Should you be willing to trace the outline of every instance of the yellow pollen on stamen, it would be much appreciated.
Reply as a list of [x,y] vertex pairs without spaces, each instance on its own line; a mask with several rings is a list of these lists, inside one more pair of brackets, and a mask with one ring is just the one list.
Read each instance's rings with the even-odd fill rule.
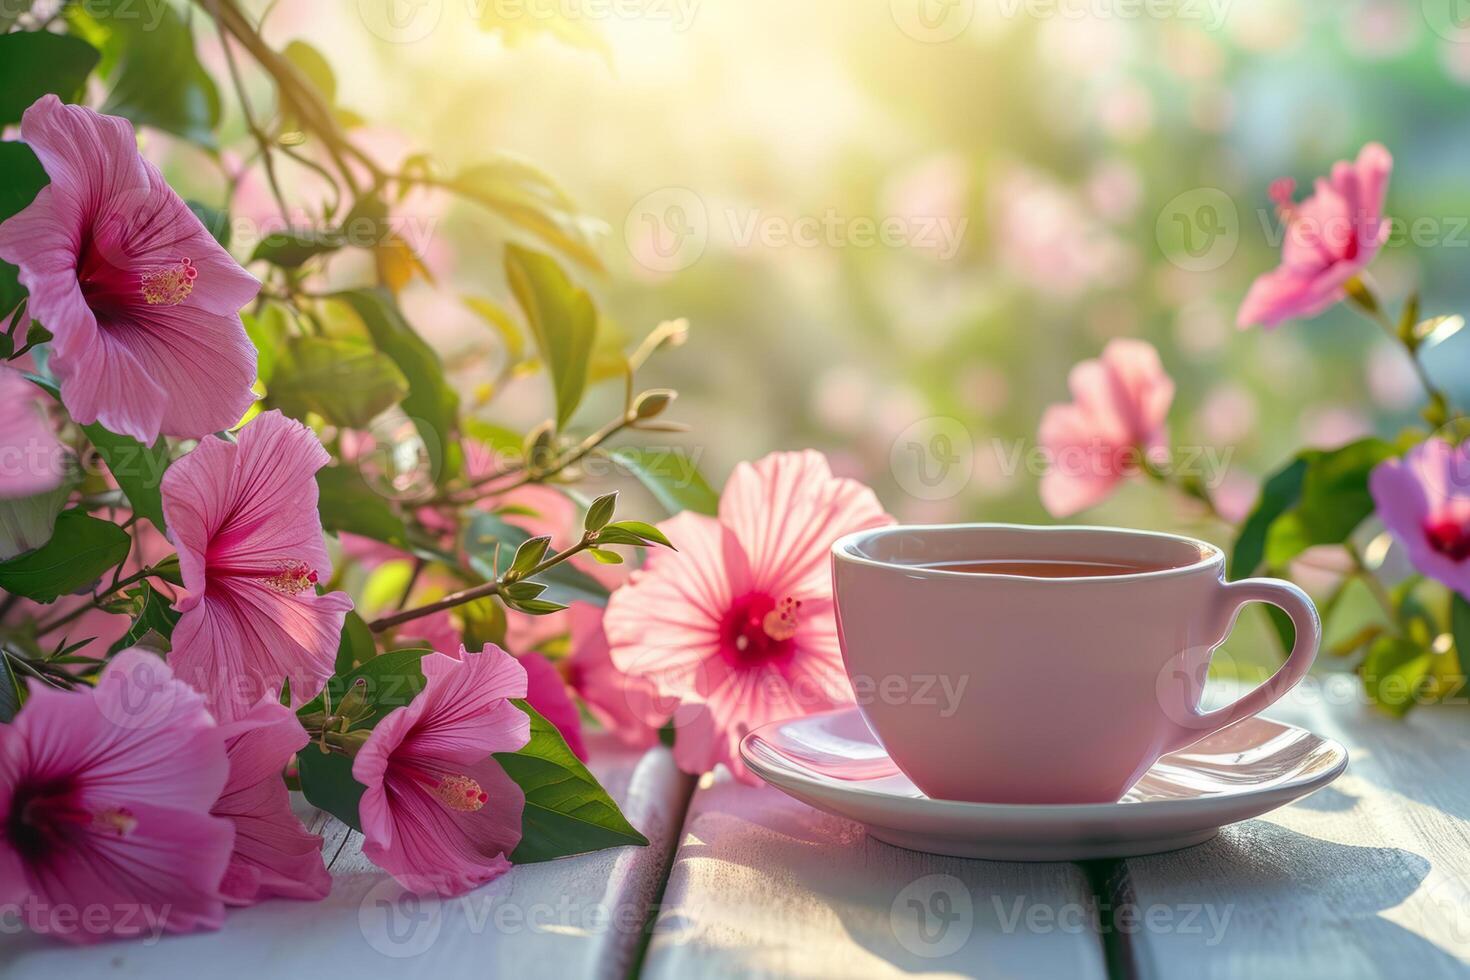
[[478,812],[488,801],[488,796],[474,779],[464,775],[450,775],[441,778],[431,790],[433,794],[443,805],[452,810],[469,813]]
[[265,584],[273,590],[286,595],[295,595],[313,588],[318,580],[317,573],[302,562],[284,563],[275,574],[264,578]]
[[198,276],[198,270],[188,257],[179,259],[177,263],[145,274],[140,279],[141,294],[148,305],[176,306],[185,301],[191,293]]
[[119,837],[129,836],[136,828],[138,823],[137,819],[131,811],[125,807],[108,808],[94,815],[94,824],[98,829]]
[[802,601],[791,598],[786,598],[779,601],[777,606],[764,616],[762,622],[763,631],[773,640],[784,641],[792,639],[796,634],[798,627],[798,613]]

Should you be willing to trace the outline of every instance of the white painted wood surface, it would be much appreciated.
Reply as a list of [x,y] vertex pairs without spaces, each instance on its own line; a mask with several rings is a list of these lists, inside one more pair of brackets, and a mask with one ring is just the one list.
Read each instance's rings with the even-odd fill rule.
[[389,878],[361,857],[360,837],[333,819],[305,808],[313,830],[324,834],[324,850],[334,878],[333,894],[320,904],[273,901],[231,913],[221,932],[167,937],[155,943],[117,941],[77,950],[32,935],[0,935],[0,975],[7,980],[52,980],[89,977],[148,980],[262,980],[277,977],[433,978],[622,978],[629,975],[666,874],[690,789],[690,778],[678,773],[666,748],[637,753],[602,735],[589,738],[592,770],[651,843],[647,848],[620,848],[543,864],[519,866],[506,876],[463,898],[444,901],[406,899]]
[[[1348,770],[1333,785],[1287,808],[1227,829],[1215,841],[1176,853],[1127,860],[1111,870],[1108,898],[1143,914],[1156,907],[1160,927],[1116,934],[1128,973],[1145,978],[1358,978],[1470,978],[1470,708],[1460,705],[1421,708],[1399,723],[1362,704],[1362,694],[1350,677],[1311,681],[1265,714],[1343,741],[1352,755]],[[1198,908],[1202,931],[1178,928],[1188,910]]]
[[855,978],[915,975],[1083,979],[1106,977],[1102,946],[1087,922],[1092,896],[1085,876],[1076,865],[981,862],[915,853],[870,840],[858,824],[811,809],[768,787],[744,787],[723,774],[703,779],[691,803],[642,975],[657,980],[730,977]]

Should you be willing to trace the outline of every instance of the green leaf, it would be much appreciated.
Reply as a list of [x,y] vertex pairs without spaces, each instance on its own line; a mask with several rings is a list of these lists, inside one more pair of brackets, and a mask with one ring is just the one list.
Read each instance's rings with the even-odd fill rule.
[[614,514],[617,501],[617,492],[611,492],[595,499],[589,507],[585,516],[584,527],[585,531],[596,532],[607,526]]
[[510,859],[516,864],[533,863],[610,847],[648,844],[647,839],[632,827],[613,800],[570,750],[559,731],[524,701],[514,703],[530,717],[530,742],[518,752],[498,754],[495,758],[526,795],[522,840]]
[[512,316],[499,304],[481,297],[466,297],[463,301],[467,307],[473,311],[499,334],[505,347],[508,363],[513,365],[521,362],[525,356],[525,342],[520,328]]
[[377,655],[376,643],[374,635],[364,619],[356,612],[350,610],[345,618],[334,669],[337,674],[348,673],[371,660]]
[[0,127],[19,122],[25,109],[46,94],[55,94],[66,102],[75,102],[83,90],[87,77],[100,60],[100,52],[81,39],[73,36],[42,31],[0,34]]
[[12,722],[23,704],[25,692],[14,672],[9,656],[0,651],[0,724],[8,724]]
[[[367,681],[365,695],[372,712],[361,727],[372,728],[392,711],[408,704],[423,689],[424,679],[420,663],[425,650],[402,650],[375,656],[360,667],[330,679],[327,689],[335,706],[359,677]],[[336,816],[353,829],[361,830],[359,805],[364,789],[351,775],[352,760],[338,753],[323,754],[317,745],[309,745],[298,754],[301,786],[308,802]],[[325,711],[324,697],[319,695],[297,712],[302,717]]]
[[191,26],[169,3],[141,4],[133,0],[90,0],[85,6],[86,14],[109,31],[106,53],[115,60],[111,91],[102,112],[124,116],[136,124],[159,128],[209,148],[216,145],[215,132],[222,116],[219,90],[197,58]]
[[681,454],[664,450],[653,451],[628,446],[614,451],[609,455],[613,461],[636,477],[671,515],[686,510],[712,516],[717,515],[719,498],[699,471],[693,460]]
[[161,495],[161,481],[170,462],[170,451],[165,439],[160,437],[151,448],[130,437],[113,433],[98,424],[83,426],[83,431],[127,497],[134,513],[150,521],[160,532],[166,532]]
[[[127,597],[135,608],[133,621],[129,629],[108,651],[108,656],[136,645],[151,633],[165,641],[169,641],[181,614],[173,610],[170,601],[145,581],[139,587],[128,592]],[[168,652],[171,648],[166,644],[161,652]]]
[[661,530],[647,523],[638,521],[622,521],[608,525],[608,529],[618,530],[635,536],[645,542],[657,544],[673,549],[673,545]]
[[368,486],[357,470],[349,466],[327,466],[316,473],[320,497],[319,507],[325,530],[334,533],[352,533],[405,550],[411,547],[406,526],[385,498]]
[[407,323],[390,294],[382,289],[345,291],[334,295],[353,309],[364,323],[378,348],[395,362],[409,382],[409,393],[402,403],[403,410],[413,421],[425,443],[437,484],[442,487],[459,473],[463,455],[459,440],[459,398],[447,382],[439,356]]
[[[494,578],[493,559],[497,543],[500,548],[502,572],[511,555],[531,536],[527,531],[508,523],[500,516],[488,513],[474,514],[464,532],[463,547],[473,570],[488,581]],[[549,586],[543,600],[565,605],[580,601],[602,606],[607,603],[608,591],[600,583],[568,562],[564,562],[537,576],[535,580]]]
[[[49,183],[49,178],[31,149],[19,141],[0,142],[0,221],[6,220],[27,207],[39,191]],[[7,317],[26,297],[26,290],[18,283],[18,268],[0,260],[0,317]]]
[[509,571],[524,574],[532,570],[545,556],[551,542],[550,535],[530,538],[521,544],[515,552]]
[[268,403],[294,418],[303,418],[312,411],[332,424],[352,428],[365,428],[381,413],[405,400],[410,390],[408,379],[389,356],[367,344],[313,336],[293,336],[288,339],[276,356],[268,392]]
[[0,499],[0,560],[8,559],[40,547],[51,538],[58,516],[66,506],[74,485],[73,481],[66,481],[50,492],[25,498]]
[[598,563],[608,565],[618,565],[624,563],[624,558],[618,553],[601,549],[594,548],[589,552]]
[[564,429],[580,403],[586,388],[591,354],[596,341],[597,313],[590,296],[583,290],[573,285],[555,261],[547,256],[511,245],[506,247],[505,264],[508,282],[529,324],[552,380],[557,406],[557,429]]
[[1260,501],[1243,528],[1232,563],[1232,574],[1238,578],[1251,574],[1263,559],[1268,567],[1280,568],[1312,546],[1343,543],[1374,510],[1374,502],[1368,489],[1368,476],[1377,465],[1397,454],[1396,447],[1382,440],[1370,437],[1332,450],[1306,450],[1292,464],[1268,480]]
[[79,509],[62,512],[57,520],[55,530],[47,544],[37,550],[0,564],[0,589],[48,604],[61,596],[78,592],[94,584],[107,572],[127,559],[131,544],[130,535],[117,525],[89,517]]
[[352,777],[352,760],[337,753],[323,754],[318,745],[309,744],[298,753],[297,760],[301,789],[308,802],[336,817],[352,829],[361,831],[359,805],[366,788]]
[[283,269],[297,269],[313,257],[338,251],[345,245],[345,238],[336,230],[322,230],[310,228],[292,228],[271,234],[261,239],[251,256],[251,261],[265,261]]
[[[567,609],[568,605],[552,601],[535,598],[517,598],[508,592],[503,594],[504,602],[511,608],[529,615],[538,616],[550,615],[561,612]],[[535,583],[519,583],[518,585],[529,585]]]
[[510,157],[501,157],[465,170],[446,183],[450,189],[483,206],[513,226],[526,232],[587,268],[598,271],[604,268],[596,246],[607,230],[602,223],[579,214],[575,204],[550,176],[525,161]]
[[1264,559],[1267,535],[1273,522],[1298,503],[1300,498],[1303,479],[1307,468],[1306,460],[1298,458],[1266,480],[1257,504],[1242,527],[1234,547],[1230,563],[1231,579],[1240,579],[1254,575]]
[[1470,665],[1470,604],[1456,591],[1452,597],[1451,614],[1451,629],[1457,654],[1461,663]]
[[1379,708],[1397,717],[1402,717],[1414,707],[1419,690],[1431,671],[1434,654],[1430,651],[1402,637],[1384,636],[1373,643],[1360,669],[1365,691]]
[[249,310],[242,311],[241,317],[248,336],[257,351],[257,373],[260,381],[269,387],[279,355],[292,335],[285,307],[275,303],[267,303],[257,314]]

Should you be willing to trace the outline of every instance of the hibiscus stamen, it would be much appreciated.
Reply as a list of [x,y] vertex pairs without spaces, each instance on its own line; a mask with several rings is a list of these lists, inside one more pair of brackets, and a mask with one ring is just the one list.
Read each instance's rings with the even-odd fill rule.
[[92,823],[94,828],[121,838],[131,835],[137,826],[138,820],[131,810],[125,807],[116,807],[103,810],[95,814]]
[[771,639],[779,642],[792,639],[798,630],[798,613],[802,601],[788,597],[779,601],[775,608],[766,613],[762,621],[762,629]]
[[272,589],[285,595],[292,596],[314,588],[318,581],[318,573],[302,562],[284,563],[275,574],[264,578],[265,584]]
[[488,795],[476,780],[464,774],[437,774],[404,762],[398,762],[396,768],[423,787],[439,802],[447,808],[455,811],[468,813],[477,812],[488,802]]
[[199,272],[188,257],[184,257],[172,265],[143,274],[140,281],[142,296],[148,305],[176,306],[184,302],[192,292]]

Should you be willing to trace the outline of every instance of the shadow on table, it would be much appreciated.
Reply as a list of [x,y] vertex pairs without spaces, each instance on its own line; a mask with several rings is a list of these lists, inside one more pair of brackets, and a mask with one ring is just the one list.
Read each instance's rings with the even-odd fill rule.
[[1176,975],[1181,967],[1194,963],[1203,975],[1276,976],[1467,976],[1466,965],[1434,943],[1378,914],[1401,904],[1417,891],[1432,867],[1426,858],[1401,848],[1344,845],[1308,836],[1257,819],[1225,829],[1215,841],[1180,851],[1117,863],[1107,879],[1105,898],[1116,907],[1181,909],[1199,904],[1221,928],[1194,933],[1166,927],[1119,934],[1120,950],[1133,974],[1145,977]]

